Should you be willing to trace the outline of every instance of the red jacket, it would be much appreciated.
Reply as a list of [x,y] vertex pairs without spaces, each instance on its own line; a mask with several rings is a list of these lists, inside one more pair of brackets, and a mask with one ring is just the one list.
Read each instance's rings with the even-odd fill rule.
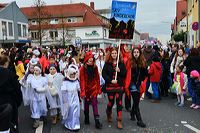
[[161,77],[162,73],[162,66],[160,62],[152,62],[152,65],[151,63],[150,68],[148,72],[150,76],[150,82],[160,82]]
[[99,71],[98,73],[98,69],[96,66],[94,69],[94,78],[89,80],[88,77],[88,76],[85,66],[82,66],[80,69],[80,96],[81,98],[86,97],[97,97],[98,94],[101,94],[100,80]]
[[125,89],[129,89],[130,84],[131,80],[131,60],[130,55],[131,57],[130,53],[125,53],[123,57],[123,60],[127,71],[126,76],[124,82],[124,87]]

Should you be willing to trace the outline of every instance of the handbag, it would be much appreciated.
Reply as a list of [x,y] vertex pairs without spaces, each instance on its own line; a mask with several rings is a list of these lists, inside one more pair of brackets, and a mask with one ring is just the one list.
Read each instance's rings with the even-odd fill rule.
[[49,87],[50,94],[53,96],[56,96],[58,93],[58,91],[55,86],[51,86],[53,87]]
[[152,94],[153,94],[152,85],[151,83],[148,89],[148,92]]

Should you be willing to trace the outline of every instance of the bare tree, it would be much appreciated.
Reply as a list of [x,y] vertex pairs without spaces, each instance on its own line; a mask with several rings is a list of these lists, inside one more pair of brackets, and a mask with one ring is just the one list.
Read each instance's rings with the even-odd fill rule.
[[64,47],[66,44],[67,43],[71,43],[72,39],[74,36],[73,35],[69,33],[69,31],[67,27],[67,25],[65,21],[65,19],[66,19],[64,14],[62,10],[61,9],[62,14],[61,12],[61,26],[62,30],[61,28],[62,31],[61,36],[61,40]]
[[34,18],[36,21],[38,25],[37,24],[38,36],[40,47],[42,44],[42,39],[45,35],[44,28],[43,26],[45,26],[49,24],[48,19],[49,17],[50,19],[50,15],[46,10],[45,12],[45,7],[46,3],[42,0],[35,0],[34,5],[34,9],[35,9],[32,13]]

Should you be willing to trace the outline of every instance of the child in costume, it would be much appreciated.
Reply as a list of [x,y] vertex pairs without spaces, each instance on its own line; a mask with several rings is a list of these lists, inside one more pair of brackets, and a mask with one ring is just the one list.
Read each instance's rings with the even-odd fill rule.
[[47,91],[48,90],[46,94],[48,101],[48,102],[50,106],[50,114],[52,117],[52,124],[56,124],[58,119],[59,119],[58,107],[59,109],[60,107],[60,95],[58,95],[62,92],[60,91],[61,87],[64,77],[61,73],[57,73],[57,70],[55,65],[53,64],[52,63],[49,67],[49,74],[47,75],[46,76],[48,80],[48,87]]
[[97,98],[98,94],[101,94],[100,80],[99,71],[98,73],[98,68],[95,64],[95,60],[93,55],[92,52],[87,52],[85,55],[84,60],[84,64],[80,69],[80,89],[81,89],[80,93],[80,97],[83,98],[84,98],[84,108],[85,120],[85,124],[89,124],[89,105],[92,104],[94,117],[95,119],[95,127],[98,129],[102,128],[102,125],[99,120],[98,106],[97,108],[98,102]]
[[181,66],[177,66],[175,75],[174,76],[174,83],[176,87],[177,99],[178,101],[174,104],[180,107],[184,106],[184,94],[186,94],[187,85],[188,79],[187,81],[187,76],[186,74],[182,72],[184,67],[182,64]]
[[66,77],[61,87],[62,102],[61,107],[63,119],[63,123],[66,128],[70,130],[79,130],[80,128],[80,106],[78,93],[80,90],[80,85],[78,79],[78,68],[76,65],[70,64],[68,68],[66,73]]
[[39,120],[41,116],[45,116],[47,115],[47,111],[46,94],[46,88],[48,83],[46,77],[42,76],[42,70],[40,65],[36,65],[35,67],[34,65],[34,74],[30,74],[27,79],[27,84],[28,84],[30,88],[29,88],[31,92],[30,99],[31,118],[32,117],[34,119],[33,128],[35,128],[39,127]]
[[195,109],[200,109],[200,76],[198,71],[194,70],[190,73],[190,75],[192,83],[193,94],[192,97],[192,105],[189,107]]

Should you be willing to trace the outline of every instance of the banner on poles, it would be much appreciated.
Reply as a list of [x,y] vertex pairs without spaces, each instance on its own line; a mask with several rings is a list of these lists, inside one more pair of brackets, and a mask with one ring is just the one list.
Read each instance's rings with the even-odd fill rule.
[[135,26],[135,20],[136,14],[137,2],[133,2],[117,1],[113,0],[112,3],[112,9],[110,21],[109,38],[122,39],[133,39],[133,35]]

